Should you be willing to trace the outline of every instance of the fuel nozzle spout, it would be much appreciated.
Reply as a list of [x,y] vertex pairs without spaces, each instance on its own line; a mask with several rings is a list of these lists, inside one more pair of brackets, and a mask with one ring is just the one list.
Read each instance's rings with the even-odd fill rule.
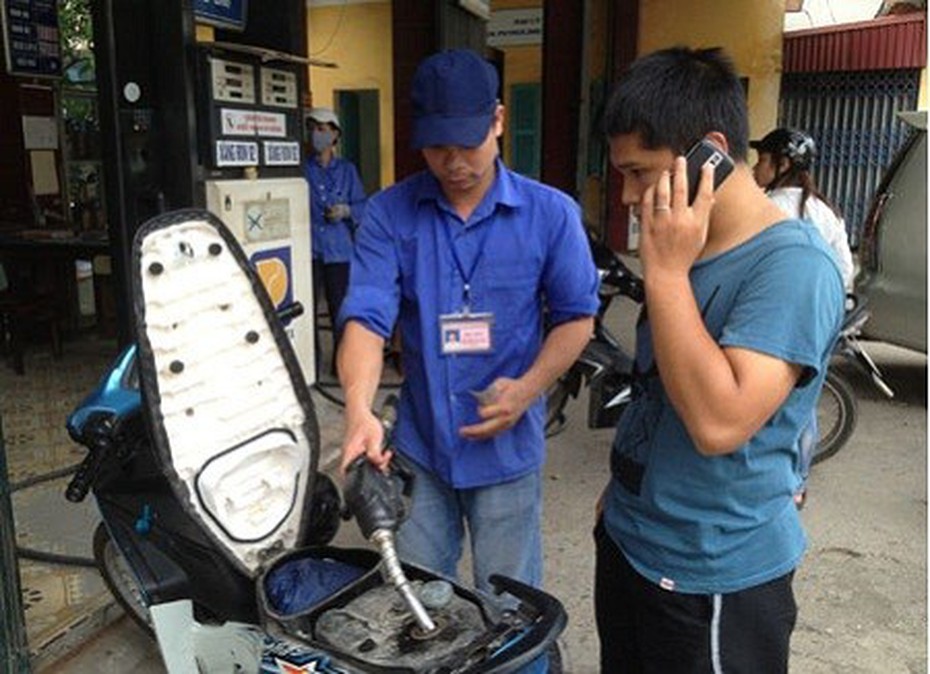
[[396,552],[393,533],[385,529],[379,529],[374,532],[369,539],[378,547],[384,566],[385,573],[388,579],[395,587],[410,610],[419,627],[425,635],[435,632],[437,628],[435,622],[431,619],[423,605],[415,593],[409,581],[404,573]]

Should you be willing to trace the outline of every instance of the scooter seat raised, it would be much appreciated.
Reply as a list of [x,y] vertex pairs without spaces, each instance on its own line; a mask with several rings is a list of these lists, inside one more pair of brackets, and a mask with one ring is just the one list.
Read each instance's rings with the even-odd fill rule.
[[300,367],[261,282],[230,233],[220,221],[207,211],[185,210],[149,221],[136,236],[134,255],[135,308],[141,385],[158,455],[180,501],[244,572],[255,577],[269,557],[298,545],[303,535],[304,502],[315,476],[319,442],[315,416]]

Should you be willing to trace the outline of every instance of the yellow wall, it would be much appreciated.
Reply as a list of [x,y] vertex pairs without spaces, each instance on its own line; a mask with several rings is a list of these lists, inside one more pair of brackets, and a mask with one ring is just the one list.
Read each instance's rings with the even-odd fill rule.
[[[541,45],[506,46],[497,48],[504,53],[504,82],[502,82],[503,102],[505,108],[510,109],[510,86],[514,84],[539,83],[542,79],[542,49]],[[542,4],[541,0],[492,0],[491,5],[492,11],[539,8]],[[503,147],[503,155],[505,162],[510,162],[511,156],[511,138],[505,131]]]
[[[759,137],[776,125],[781,68],[782,31],[785,0],[704,0],[689,3],[678,0],[640,0],[639,53],[679,44],[695,47],[723,46],[731,56],[740,74],[749,78],[749,116],[751,137]],[[603,78],[607,55],[608,4],[618,0],[589,0],[588,33],[585,45],[589,79]],[[509,104],[509,84],[542,81],[542,55],[540,46],[527,47],[505,47],[505,105]],[[596,220],[603,204],[603,183],[597,176],[582,180],[579,196],[587,216]],[[492,11],[536,7],[543,3],[539,0],[491,0]],[[505,135],[504,152],[505,161],[510,159],[510,144]]]
[[640,0],[640,36],[639,53],[643,54],[657,49],[678,45],[697,47],[721,46],[730,54],[740,74],[749,78],[749,96],[750,138],[759,137],[776,126],[782,58],[782,35],[785,0],[720,0],[696,2],[682,2],[678,0]]
[[[693,46],[723,46],[733,58],[740,73],[749,78],[750,134],[757,138],[776,124],[779,89],[784,0],[705,0],[689,3],[678,0],[640,0],[640,54],[678,44]],[[338,63],[339,69],[310,68],[310,84],[314,105],[332,106],[334,89],[376,89],[380,90],[381,180],[384,187],[394,182],[393,107],[391,5],[389,1],[308,8],[309,53],[311,57]],[[505,54],[504,104],[509,104],[509,85],[541,81],[542,51],[540,46],[502,47]],[[592,78],[598,76],[605,54],[604,34],[594,30],[585,44]],[[542,0],[491,0],[492,11],[541,7]],[[582,185],[583,201],[596,209],[598,185]],[[594,0],[589,7],[593,15],[604,15],[609,0]],[[504,157],[510,159],[509,140],[505,135]],[[591,16],[592,28],[601,22]]]
[[309,73],[312,102],[314,106],[334,107],[334,90],[379,89],[381,184],[384,188],[394,182],[394,104],[391,11],[391,2],[371,2],[363,4],[348,4],[308,8],[308,51],[311,58],[334,62],[339,66],[334,69],[311,67]]

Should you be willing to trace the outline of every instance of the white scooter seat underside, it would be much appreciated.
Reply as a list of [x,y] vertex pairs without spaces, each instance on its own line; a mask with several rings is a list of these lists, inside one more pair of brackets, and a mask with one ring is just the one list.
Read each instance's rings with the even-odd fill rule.
[[255,276],[231,250],[239,245],[218,230],[222,225],[214,218],[196,219],[192,219],[152,230],[137,242],[137,288],[141,287],[144,321],[140,320],[140,358],[147,359],[157,382],[157,400],[148,400],[153,423],[161,426],[162,458],[170,464],[175,490],[187,508],[249,573],[257,572],[269,552],[292,548],[298,539],[309,474],[316,464],[312,458],[316,448],[307,433],[308,411],[298,396],[279,341],[273,334],[267,309],[258,301]]

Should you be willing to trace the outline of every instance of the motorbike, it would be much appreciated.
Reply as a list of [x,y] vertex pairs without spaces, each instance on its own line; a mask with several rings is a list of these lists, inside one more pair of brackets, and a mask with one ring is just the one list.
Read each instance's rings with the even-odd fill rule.
[[[586,423],[590,429],[613,428],[632,396],[634,379],[634,356],[604,324],[604,318],[614,299],[622,295],[641,305],[646,297],[642,280],[614,253],[602,242],[589,235],[592,254],[599,274],[599,306],[595,317],[592,337],[580,356],[564,375],[555,382],[548,392],[546,426],[547,434],[554,435],[565,425],[565,411],[568,401],[578,397],[584,386],[590,389]],[[858,418],[858,408],[853,388],[846,375],[838,366],[843,361],[852,363],[871,380],[882,393],[890,398],[894,393],[858,338],[870,315],[865,302],[854,294],[847,297],[848,308],[833,352],[817,408],[817,441],[812,452],[811,465],[819,463],[835,455],[848,441],[855,429]]]
[[870,317],[866,302],[853,293],[847,297],[847,308],[841,329],[833,350],[831,361],[818,403],[817,422],[819,436],[811,460],[811,465],[819,463],[837,454],[845,445],[855,430],[858,420],[858,406],[851,382],[838,366],[843,361],[851,363],[871,381],[881,393],[891,399],[895,394],[884,378],[880,370],[864,348],[859,338],[863,327]]
[[[219,220],[206,211],[192,209],[163,214],[142,225],[134,240],[133,277],[136,343],[126,349],[66,421],[70,436],[89,451],[65,491],[74,503],[93,493],[102,519],[94,534],[94,557],[106,585],[129,616],[157,641],[168,673],[245,672],[276,674],[290,671],[455,674],[514,672],[552,652],[568,618],[558,599],[507,577],[490,578],[497,595],[488,595],[399,560],[393,543],[411,487],[401,466],[382,474],[365,461],[348,469],[343,494],[317,466],[320,443],[315,411],[283,322],[295,318],[301,309],[295,305],[277,313],[236,240]],[[336,548],[330,544],[347,512],[374,548]],[[385,436],[390,439],[390,414],[384,412]]]
[[634,356],[605,325],[604,318],[614,299],[622,295],[639,304],[644,303],[645,295],[642,280],[606,245],[589,234],[589,243],[600,281],[598,291],[599,304],[594,320],[594,330],[590,340],[577,360],[549,389],[547,397],[546,433],[551,436],[560,431],[566,422],[565,408],[569,400],[577,398],[585,385],[590,388],[587,418],[587,426],[592,429],[613,428],[632,395]]

